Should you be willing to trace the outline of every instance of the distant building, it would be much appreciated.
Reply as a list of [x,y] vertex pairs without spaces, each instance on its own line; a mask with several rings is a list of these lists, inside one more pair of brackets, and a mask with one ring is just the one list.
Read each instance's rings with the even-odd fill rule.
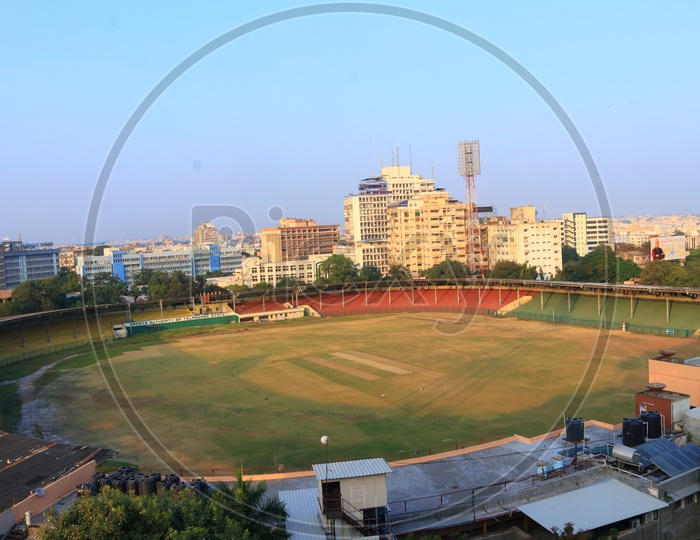
[[381,179],[387,183],[387,188],[389,196],[389,203],[398,203],[408,200],[415,195],[436,191],[435,182],[433,179],[426,179],[418,174],[412,174],[410,166],[400,166],[385,167],[381,168]]
[[261,256],[264,262],[280,262],[302,260],[306,259],[313,255],[332,255],[340,238],[338,225],[317,225],[316,221],[311,219],[281,218],[279,227],[261,229]]
[[32,244],[15,241],[5,240],[2,244],[2,249],[0,255],[0,289],[13,289],[26,281],[32,281],[57,275],[60,268],[59,261],[60,249],[54,248],[51,242]]
[[448,259],[458,261],[466,261],[466,205],[450,197],[446,190],[414,194],[408,201],[390,204],[388,208],[388,241],[390,265],[403,265],[415,276]]
[[575,249],[579,256],[583,257],[601,245],[607,245],[614,248],[614,244],[612,240],[612,225],[611,218],[607,217],[599,217],[589,218],[586,213],[564,213],[562,216],[564,228],[563,240],[564,244]]
[[503,219],[492,219],[486,225],[488,232],[488,260],[491,268],[500,261],[510,261],[534,267],[542,272],[545,277],[553,277],[562,267],[562,231],[563,225],[561,220],[531,221],[532,213],[520,210],[529,207],[519,207],[515,212],[511,212],[511,216],[516,216],[517,222],[508,222]]
[[219,244],[219,236],[218,229],[210,223],[202,223],[194,229],[192,243],[193,247],[198,248],[204,247],[215,244]]
[[78,256],[77,273],[91,281],[98,273],[107,272],[116,276],[128,285],[133,284],[133,276],[142,270],[147,269],[171,273],[177,270],[181,271],[188,276],[203,276],[208,272],[221,271],[225,273],[232,273],[241,267],[241,253],[240,248],[221,248],[217,245],[211,245],[204,249],[196,249],[173,251],[162,251],[151,253],[136,253],[118,250],[106,249],[104,256]]
[[358,194],[345,197],[344,203],[345,245],[339,251],[353,259],[358,266],[376,266],[383,275],[389,270],[387,236],[388,232],[387,207],[389,200],[389,195],[386,180],[378,177],[361,180],[358,186]]
[[328,257],[324,255],[311,255],[308,259],[297,261],[289,261],[270,263],[263,262],[257,257],[251,257],[243,259],[241,268],[237,270],[233,280],[225,282],[218,278],[213,278],[206,282],[224,286],[234,284],[252,287],[259,283],[264,282],[276,286],[282,279],[287,278],[306,283],[313,283],[317,277],[317,268]]

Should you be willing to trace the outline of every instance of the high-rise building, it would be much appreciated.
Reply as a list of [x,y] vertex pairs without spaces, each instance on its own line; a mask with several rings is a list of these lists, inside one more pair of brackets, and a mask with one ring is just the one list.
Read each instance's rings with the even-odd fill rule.
[[426,179],[418,174],[412,174],[410,166],[396,166],[384,167],[381,170],[381,179],[386,182],[389,196],[389,203],[396,203],[408,200],[415,194],[421,194],[436,191],[434,179]]
[[192,244],[196,248],[200,248],[212,245],[219,245],[219,238],[218,229],[210,223],[202,223],[194,229]]
[[608,245],[614,248],[612,237],[612,227],[611,218],[607,217],[597,217],[589,218],[586,213],[565,213],[562,215],[563,223],[563,240],[564,244],[575,249],[579,256],[583,257],[600,245]]
[[332,255],[339,240],[339,225],[317,225],[315,220],[309,219],[281,218],[279,227],[269,228],[262,228],[261,233],[261,257],[264,262],[279,262],[303,260],[312,255]]
[[464,261],[466,257],[465,235],[466,205],[450,197],[447,191],[433,191],[414,194],[409,200],[391,204],[388,208],[388,241],[390,265],[404,265],[416,278],[422,272],[448,259],[460,261]]
[[49,242],[34,244],[29,244],[18,241],[4,240],[2,246],[2,257],[0,257],[0,288],[14,289],[25,281],[32,281],[57,275],[60,268],[59,263],[59,248],[53,248],[53,243]]
[[387,207],[389,199],[387,184],[381,177],[364,179],[360,182],[358,188],[358,194],[345,197],[344,202],[345,241],[351,258],[360,266],[376,266],[383,275],[389,270],[387,239]]
[[489,264],[492,269],[499,261],[510,261],[538,268],[547,279],[553,277],[562,266],[562,259],[561,252],[563,224],[561,220],[530,221],[531,214],[527,216],[531,207],[518,207],[511,210],[511,216],[516,216],[516,222],[509,222],[504,219],[494,219],[487,223],[488,235],[488,254]]

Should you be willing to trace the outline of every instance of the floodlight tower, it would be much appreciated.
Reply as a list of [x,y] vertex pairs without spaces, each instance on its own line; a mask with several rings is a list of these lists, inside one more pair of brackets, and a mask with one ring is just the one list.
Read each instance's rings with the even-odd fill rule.
[[467,257],[466,262],[473,275],[483,277],[483,258],[481,242],[481,232],[478,211],[476,192],[475,177],[481,173],[480,164],[480,145],[479,140],[458,142],[458,166],[460,176],[464,177],[466,184],[466,236],[465,240]]

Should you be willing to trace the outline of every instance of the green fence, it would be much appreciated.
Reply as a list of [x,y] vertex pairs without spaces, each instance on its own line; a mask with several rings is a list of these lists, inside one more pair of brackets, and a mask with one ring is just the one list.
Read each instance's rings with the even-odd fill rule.
[[74,349],[80,347],[96,343],[100,344],[103,341],[81,341],[79,342],[71,342],[60,344],[54,346],[38,349],[16,354],[11,356],[0,359],[0,367],[16,363],[22,361],[57,352]]
[[545,322],[565,324],[617,330],[623,330],[635,333],[682,337],[686,338],[697,337],[699,332],[697,328],[684,328],[665,326],[644,325],[622,321],[611,321],[606,318],[596,319],[588,319],[565,316],[560,314],[541,314],[522,312],[511,312],[507,316],[527,320],[533,320]]

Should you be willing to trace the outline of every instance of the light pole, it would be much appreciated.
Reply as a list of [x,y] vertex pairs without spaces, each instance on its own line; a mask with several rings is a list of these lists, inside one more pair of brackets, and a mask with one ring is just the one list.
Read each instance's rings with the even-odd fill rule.
[[328,510],[327,505],[327,495],[328,463],[328,451],[329,437],[325,435],[321,437],[321,442],[325,447],[325,474],[324,481],[322,484],[323,508],[325,514]]
[[321,437],[321,442],[325,447],[325,481],[327,481],[328,475],[328,451],[329,437],[325,435]]

